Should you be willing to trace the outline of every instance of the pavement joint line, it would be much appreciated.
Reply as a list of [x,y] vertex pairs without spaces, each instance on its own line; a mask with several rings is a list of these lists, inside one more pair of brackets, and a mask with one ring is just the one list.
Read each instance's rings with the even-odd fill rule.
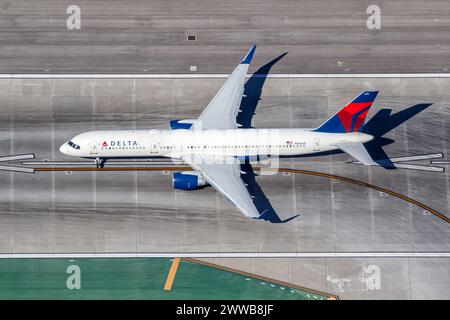
[[[450,218],[442,214],[428,206],[418,201],[391,190],[354,179],[348,178],[341,176],[329,174],[321,172],[303,170],[299,169],[281,168],[276,169],[255,167],[253,169],[257,171],[264,170],[283,172],[288,172],[298,174],[311,175],[318,176],[330,179],[338,180],[357,185],[383,192],[390,195],[415,205],[431,213],[447,223],[450,223]],[[60,167],[48,167],[44,168],[34,168],[35,172],[44,171],[191,171],[192,167],[106,167],[102,168],[90,167],[78,167],[74,168]]]
[[[199,79],[222,78],[226,78],[230,75],[226,73],[196,74],[152,74],[130,73],[125,74],[115,73],[60,73],[49,74],[47,73],[6,73],[0,74],[0,79],[113,79],[190,79],[195,78]],[[450,78],[450,73],[369,73],[343,74],[339,73],[333,74],[321,73],[323,74],[279,74],[257,75],[248,74],[247,79],[253,76],[257,77],[280,78]]]
[[180,258],[179,257],[175,257],[172,262],[166,281],[164,288],[165,291],[170,291],[172,288],[173,282],[179,266],[180,260]]

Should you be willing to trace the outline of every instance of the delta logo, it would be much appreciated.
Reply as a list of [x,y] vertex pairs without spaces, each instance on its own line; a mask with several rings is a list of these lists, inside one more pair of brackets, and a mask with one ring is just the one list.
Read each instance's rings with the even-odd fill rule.
[[107,146],[116,147],[114,146],[121,147],[125,147],[138,146],[137,141],[133,140],[113,140],[109,142],[109,146],[108,143],[105,141],[104,140],[101,144],[102,147],[109,147]]

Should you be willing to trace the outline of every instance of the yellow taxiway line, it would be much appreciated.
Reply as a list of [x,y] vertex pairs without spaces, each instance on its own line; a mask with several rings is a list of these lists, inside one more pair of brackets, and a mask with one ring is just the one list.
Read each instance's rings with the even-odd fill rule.
[[166,291],[170,291],[172,288],[173,282],[175,278],[176,272],[177,272],[180,261],[180,258],[174,258],[171,265],[167,278],[165,283],[164,290]]

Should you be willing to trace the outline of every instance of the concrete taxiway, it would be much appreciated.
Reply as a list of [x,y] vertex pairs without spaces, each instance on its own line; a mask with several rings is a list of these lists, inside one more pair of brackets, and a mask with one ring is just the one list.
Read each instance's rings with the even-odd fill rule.
[[[261,175],[256,179],[282,219],[298,213],[299,217],[285,224],[274,224],[246,219],[226,200],[210,188],[189,192],[173,190],[169,172],[150,171],[128,172],[80,172],[67,170],[60,172],[38,172],[34,174],[0,171],[0,251],[4,254],[146,254],[201,254],[219,257],[223,254],[249,255],[257,253],[279,256],[301,253],[324,253],[324,258],[255,258],[226,260],[216,258],[221,264],[242,264],[242,269],[298,284],[337,294],[343,298],[450,298],[448,280],[449,258],[416,258],[413,253],[441,253],[450,251],[450,225],[428,211],[383,192],[317,176],[301,175],[286,172],[273,175]],[[76,161],[57,152],[59,145],[79,132],[98,129],[139,128],[166,128],[171,119],[196,118],[223,82],[224,77],[180,78],[170,76],[153,79],[94,79],[81,76],[77,79],[52,78],[44,79],[12,77],[0,79],[0,149],[3,156],[34,153],[37,161]],[[380,93],[368,117],[368,126],[374,134],[383,134],[384,151],[390,158],[443,153],[443,160],[449,160],[450,78],[445,76],[410,78],[404,76],[379,78],[368,76],[355,78],[313,77],[309,78],[276,76],[252,81],[252,90],[245,103],[258,101],[253,123],[254,127],[315,127],[363,89],[378,89]],[[449,173],[399,169],[390,170],[347,163],[351,159],[345,154],[280,159],[280,167],[321,172],[355,179],[385,188],[424,203],[447,217],[450,210]],[[365,279],[372,273],[371,264],[381,268],[382,289],[374,289]],[[399,257],[383,258],[359,256],[361,252],[375,253],[379,252],[398,253]],[[309,273],[320,284],[315,286],[299,276]],[[351,254],[345,258],[325,257],[328,253]],[[430,166],[430,160],[420,160],[414,163]],[[411,257],[400,257],[405,251]]]
[[[192,67],[200,73],[230,72],[253,42],[259,45],[254,62],[258,64],[268,61],[283,52],[289,52],[284,64],[277,65],[273,70],[278,73],[411,72],[439,72],[450,70],[448,57],[450,38],[449,26],[450,6],[447,0],[430,0],[364,1],[358,0],[298,1],[284,0],[230,1],[206,0],[168,2],[164,0],[130,0],[126,1],[90,0],[79,0],[73,3],[55,0],[28,1],[24,0],[0,0],[0,72],[138,72],[189,73]],[[71,30],[67,28],[67,7],[76,4],[81,8],[81,30]],[[378,5],[381,10],[381,30],[369,30],[366,25],[370,14],[366,11],[370,5]],[[188,35],[196,36],[196,41],[187,41]]]

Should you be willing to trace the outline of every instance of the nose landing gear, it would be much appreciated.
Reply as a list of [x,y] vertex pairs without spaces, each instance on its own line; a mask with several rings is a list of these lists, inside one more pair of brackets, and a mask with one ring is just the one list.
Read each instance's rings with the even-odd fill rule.
[[95,160],[96,167],[99,168],[103,168],[106,161],[106,159],[97,157]]

